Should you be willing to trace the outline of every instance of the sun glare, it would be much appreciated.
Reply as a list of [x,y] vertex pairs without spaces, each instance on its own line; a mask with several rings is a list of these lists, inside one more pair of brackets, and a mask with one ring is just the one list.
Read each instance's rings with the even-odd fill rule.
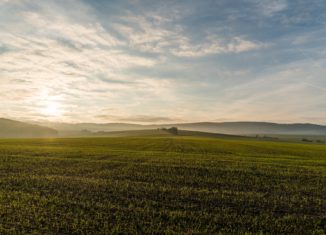
[[53,91],[48,89],[44,89],[37,98],[40,104],[39,111],[42,115],[48,119],[54,120],[52,119],[56,118],[54,119],[60,118],[62,117],[64,113],[62,104],[63,100],[61,96],[60,95],[56,95],[50,94],[54,92]]
[[49,102],[45,104],[43,111],[44,115],[51,117],[58,117],[62,115],[62,110],[59,103],[55,102]]

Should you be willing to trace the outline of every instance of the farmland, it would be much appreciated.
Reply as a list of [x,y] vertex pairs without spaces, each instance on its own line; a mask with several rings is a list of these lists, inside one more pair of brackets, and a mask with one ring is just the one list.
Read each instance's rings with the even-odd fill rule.
[[221,137],[213,138],[189,136],[185,137],[166,136],[93,138],[41,139],[0,139],[0,234],[240,234],[326,234],[326,145],[264,141]]

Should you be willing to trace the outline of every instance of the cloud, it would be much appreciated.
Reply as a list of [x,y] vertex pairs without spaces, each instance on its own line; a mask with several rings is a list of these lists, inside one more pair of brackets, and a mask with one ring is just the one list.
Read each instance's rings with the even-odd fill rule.
[[28,12],[23,14],[24,20],[34,28],[39,29],[35,33],[41,36],[45,35],[45,36],[53,38],[58,40],[65,45],[69,45],[74,48],[78,49],[89,48],[94,48],[109,47],[116,46],[121,44],[118,40],[107,33],[99,23],[90,23],[85,25],[73,22],[70,22],[65,19],[60,18],[58,19],[48,19],[42,15],[38,13],[32,12]]
[[[323,104],[326,83],[323,78],[325,63],[325,30],[321,27],[324,17],[322,13],[326,5],[319,1],[293,3],[285,0],[260,1],[256,0],[224,1],[207,3],[202,1],[190,3],[186,1],[83,1],[79,0],[37,1],[16,0],[12,1],[0,1],[0,76],[1,114],[32,119],[43,118],[58,121],[74,121],[101,122],[109,120],[117,120],[143,123],[150,122],[169,122],[174,120],[191,121],[206,121],[219,119],[294,120],[310,116],[322,123],[325,108]],[[47,116],[44,111],[51,102],[62,109],[60,117]]]
[[225,42],[221,42],[218,38],[218,36],[210,36],[206,43],[200,44],[195,45],[190,43],[186,38],[183,43],[176,49],[175,48],[172,52],[174,55],[186,57],[197,57],[215,54],[240,53],[257,49],[268,46],[261,43],[257,43],[250,41],[244,39],[240,37],[234,37],[229,41]]
[[145,115],[138,115],[126,117],[126,116],[106,115],[98,115],[97,118],[99,118],[103,120],[103,121],[118,122],[137,123],[142,123],[146,124],[151,123],[171,123],[179,121],[183,121],[181,119],[168,117],[164,117]]
[[272,17],[274,15],[287,9],[288,7],[288,1],[286,0],[250,0],[255,4],[256,4],[258,11],[263,15],[268,17]]
[[177,24],[173,26],[165,23],[171,20],[161,17],[160,17],[158,23],[153,23],[152,20],[154,16],[150,15],[145,16],[133,16],[124,17],[122,22],[114,24],[114,29],[118,31],[127,41],[129,47],[135,50],[152,53],[164,54],[168,53],[175,56],[184,57],[199,57],[216,54],[239,53],[258,49],[267,46],[263,44],[264,43],[251,41],[246,39],[241,36],[236,36],[225,38],[215,35],[207,34],[202,42],[192,42],[181,25]]
[[[98,105],[103,105],[106,99],[118,98],[115,89],[126,92],[132,89],[144,89],[140,87],[147,87],[147,92],[151,91],[151,84],[143,78],[131,78],[122,75],[122,71],[128,68],[153,66],[157,63],[156,59],[128,53],[121,48],[122,43],[107,32],[96,19],[89,20],[89,23],[79,22],[61,15],[45,14],[41,7],[37,12],[21,7],[25,10],[17,10],[24,21],[24,27],[16,26],[12,30],[7,25],[4,30],[0,30],[1,44],[10,49],[1,55],[0,66],[1,84],[1,92],[9,95],[2,96],[5,106],[26,107],[30,110],[24,115],[31,115],[38,112],[40,116],[49,101],[60,98],[60,103],[66,114],[73,108],[79,115],[83,112],[77,108],[86,97],[92,98],[92,102],[83,101],[91,107],[98,101]],[[108,78],[103,78],[96,82],[98,74],[102,74]],[[11,97],[15,97],[15,101],[9,102]],[[32,107],[28,107],[30,103],[36,104]],[[98,93],[102,93],[102,97],[97,97]],[[8,92],[14,88],[15,92]],[[46,90],[48,95],[43,95]],[[136,82],[135,86],[130,84]]]

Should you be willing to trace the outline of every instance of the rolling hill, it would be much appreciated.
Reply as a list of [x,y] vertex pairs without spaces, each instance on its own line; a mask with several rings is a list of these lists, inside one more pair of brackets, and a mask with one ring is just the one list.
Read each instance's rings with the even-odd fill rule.
[[98,132],[93,132],[83,133],[88,137],[141,137],[164,137],[175,136],[184,137],[188,136],[191,137],[222,138],[238,138],[236,139],[243,138],[251,138],[249,137],[234,135],[223,134],[204,132],[197,131],[181,130],[179,129],[177,134],[174,134],[167,130],[159,129],[146,129],[144,130],[140,130],[120,131],[106,132],[102,131]]
[[218,133],[231,134],[243,135],[266,134],[272,134],[295,135],[326,135],[326,126],[319,125],[313,124],[283,124],[264,122],[225,122],[221,123],[207,122],[201,123],[177,124],[173,125],[181,129],[199,131]]
[[102,124],[90,123],[80,123],[76,124],[62,123],[38,123],[38,124],[52,128],[53,128],[59,131],[60,135],[80,135],[81,131],[86,131],[97,132],[101,131],[106,132],[120,131],[143,130],[174,127],[184,130],[215,133],[238,135],[250,135],[263,134],[270,135],[274,134],[281,135],[326,135],[326,126],[311,124],[283,124],[264,122],[201,122],[197,123],[190,123],[168,124],[150,125],[146,125],[123,123],[106,123]]
[[[51,122],[35,123],[31,124],[0,118],[0,137],[40,137],[67,136],[93,136],[96,132],[98,136],[116,135],[122,135],[137,134],[137,132],[126,133],[129,131],[140,131],[141,135],[146,134],[150,134],[151,130],[155,130],[165,128],[176,127],[181,130],[210,133],[216,134],[239,135],[294,135],[298,136],[311,135],[319,135],[326,136],[326,126],[314,124],[284,124],[264,122],[209,122],[187,123],[169,124],[147,125],[124,123],[105,123],[101,124],[95,123],[78,123],[74,124],[68,123],[59,123]],[[149,130],[149,133],[144,133],[144,130]]]
[[0,138],[26,138],[51,137],[55,137],[59,134],[56,130],[46,127],[26,123],[7,119],[1,118],[0,119]]

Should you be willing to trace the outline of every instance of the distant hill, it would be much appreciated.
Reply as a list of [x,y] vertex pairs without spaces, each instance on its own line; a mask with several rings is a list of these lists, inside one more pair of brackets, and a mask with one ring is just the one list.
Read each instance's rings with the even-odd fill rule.
[[225,122],[221,123],[207,122],[205,123],[200,123],[178,124],[174,124],[176,127],[187,130],[191,130],[208,132],[230,134],[243,135],[266,134],[272,134],[295,135],[326,135],[326,126],[319,125],[313,124],[283,124],[264,122]]
[[218,138],[245,138],[247,137],[241,136],[222,134],[212,133],[196,131],[180,130],[177,131],[177,135],[173,133],[168,130],[158,129],[145,129],[143,130],[137,130],[119,131],[107,132],[103,131],[97,132],[84,131],[82,136],[87,137],[150,137],[156,137],[177,136],[186,136],[197,137]]
[[0,138],[33,138],[52,137],[56,137],[59,133],[55,130],[47,127],[43,127],[38,125],[29,124],[22,122],[7,119],[1,118],[0,119]]
[[84,136],[88,131],[93,132],[104,132],[123,131],[140,130],[149,129],[153,129],[153,128],[146,126],[134,124],[122,123],[110,123],[106,124],[88,123],[63,123],[47,122],[43,122],[41,123],[35,123],[37,124],[58,130],[59,134],[62,136],[80,136],[80,135]]
[[147,136],[158,137],[171,136],[172,134],[166,131],[159,129],[147,129],[143,130],[136,130],[118,131],[106,132],[102,131],[93,133],[89,133],[92,135],[90,136],[94,136],[101,137],[99,136],[114,137],[143,137]]
[[105,132],[122,131],[140,130],[175,127],[184,130],[215,133],[237,135],[249,135],[264,134],[269,135],[273,134],[286,135],[326,135],[326,126],[311,124],[283,124],[264,122],[202,122],[198,123],[187,123],[171,124],[149,125],[143,125],[123,123],[108,123],[104,124],[88,123],[71,124],[67,123],[40,123],[41,125],[50,127],[59,131],[60,135],[80,135],[81,131],[86,131],[97,132],[101,131]]

